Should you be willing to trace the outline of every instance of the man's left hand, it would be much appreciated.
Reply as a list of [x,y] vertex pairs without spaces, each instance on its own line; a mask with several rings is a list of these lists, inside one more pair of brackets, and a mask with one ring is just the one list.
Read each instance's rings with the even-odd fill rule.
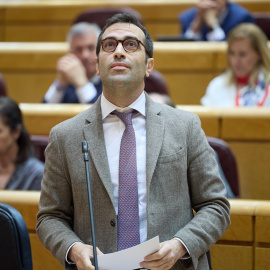
[[178,259],[182,258],[187,252],[185,248],[181,243],[181,242],[176,239],[171,240],[160,243],[160,249],[156,252],[145,257],[143,262],[140,263],[141,267],[148,269],[155,270],[164,270],[171,269]]

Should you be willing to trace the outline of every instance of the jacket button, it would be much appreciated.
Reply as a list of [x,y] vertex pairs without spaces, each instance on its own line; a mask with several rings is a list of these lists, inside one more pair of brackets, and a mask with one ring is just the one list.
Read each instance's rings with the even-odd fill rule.
[[110,223],[111,226],[114,227],[116,225],[114,220],[111,220]]

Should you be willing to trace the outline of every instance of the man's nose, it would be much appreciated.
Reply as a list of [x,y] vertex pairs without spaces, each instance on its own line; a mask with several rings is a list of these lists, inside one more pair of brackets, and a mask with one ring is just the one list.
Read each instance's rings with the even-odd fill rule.
[[126,58],[125,52],[126,53],[121,42],[119,42],[114,52],[114,58]]
[[81,55],[83,59],[89,58],[92,57],[92,54],[90,50],[86,49],[83,50]]

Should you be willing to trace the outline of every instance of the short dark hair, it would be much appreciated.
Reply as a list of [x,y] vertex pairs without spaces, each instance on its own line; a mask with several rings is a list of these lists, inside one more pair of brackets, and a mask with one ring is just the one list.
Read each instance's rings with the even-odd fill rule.
[[[145,40],[143,41],[146,48],[149,53],[149,57],[152,58],[153,56],[153,42],[151,37],[149,33],[145,27],[133,16],[129,14],[123,13],[119,13],[108,19],[106,24],[100,33],[98,38],[96,50],[96,54],[98,57],[100,50],[101,45],[100,42],[101,40],[103,35],[107,28],[114,24],[119,23],[128,23],[136,25],[138,27],[144,32],[145,36]],[[148,55],[146,51],[146,60],[148,57]]]
[[30,140],[29,135],[23,123],[23,120],[21,111],[17,103],[11,99],[7,97],[0,97],[0,116],[3,120],[4,124],[9,127],[10,131],[15,131],[20,125],[21,127],[21,133],[17,140],[17,143],[19,147],[19,150],[16,161],[17,164],[21,163],[25,161],[30,157],[35,155],[34,148]]

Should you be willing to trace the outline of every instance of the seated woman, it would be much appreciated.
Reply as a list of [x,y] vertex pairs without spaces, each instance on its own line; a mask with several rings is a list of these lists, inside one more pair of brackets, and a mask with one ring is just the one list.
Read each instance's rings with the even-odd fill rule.
[[34,156],[34,149],[32,145],[28,134],[23,124],[21,111],[17,104],[12,100],[6,97],[0,97],[0,189],[19,190],[41,190],[41,181],[43,176],[44,164],[36,158]]
[[229,33],[228,40],[228,47],[227,51],[228,67],[227,71],[221,75],[215,78],[210,82],[205,95],[201,100],[202,105],[209,106],[227,107],[248,106],[259,106],[270,107],[270,51],[267,45],[267,38],[260,28],[253,24],[245,23],[236,27]]

